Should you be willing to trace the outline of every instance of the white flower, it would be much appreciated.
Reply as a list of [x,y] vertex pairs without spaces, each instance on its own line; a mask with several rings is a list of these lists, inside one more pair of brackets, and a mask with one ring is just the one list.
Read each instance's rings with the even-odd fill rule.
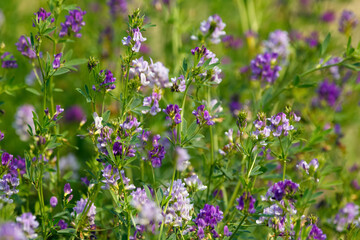
[[95,128],[99,130],[103,128],[102,122],[103,118],[98,116],[98,115],[95,111],[93,114],[95,124]]

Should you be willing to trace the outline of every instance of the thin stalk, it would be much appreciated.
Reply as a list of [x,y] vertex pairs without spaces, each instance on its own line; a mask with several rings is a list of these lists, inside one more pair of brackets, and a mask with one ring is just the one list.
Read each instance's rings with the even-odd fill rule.
[[46,219],[44,203],[43,192],[43,186],[42,182],[43,174],[43,165],[41,162],[40,171],[40,175],[38,184],[37,188],[38,196],[40,204],[40,209],[42,220],[42,234],[44,239],[46,239]]
[[155,175],[153,166],[152,165],[150,161],[149,163],[151,166],[153,180],[154,188],[154,192],[155,198],[157,205],[159,205],[159,201],[158,200],[156,191],[155,187],[156,183]]
[[[175,164],[174,169],[172,179],[170,187],[169,195],[173,194],[172,193],[172,190],[175,177],[176,173],[176,166]],[[161,224],[159,238],[157,239],[161,240],[161,238],[163,230],[164,225],[164,221],[163,220]],[[166,213],[170,200],[168,201],[167,202],[164,209],[164,213]]]
[[235,230],[232,234],[230,238],[229,239],[229,240],[233,239],[235,235],[240,228],[243,223],[246,219],[247,218],[247,214],[245,215],[244,216]]

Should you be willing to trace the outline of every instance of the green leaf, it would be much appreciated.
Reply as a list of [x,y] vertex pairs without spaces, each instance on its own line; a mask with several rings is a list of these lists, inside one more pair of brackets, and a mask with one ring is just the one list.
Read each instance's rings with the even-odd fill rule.
[[104,122],[108,122],[108,121],[110,117],[110,113],[112,113],[108,110],[104,113],[103,113],[102,117]]
[[66,228],[68,229],[64,229],[57,231],[57,233],[62,234],[69,234],[74,235],[76,231],[76,229],[72,228]]
[[84,93],[82,89],[78,88],[76,88],[77,91],[83,95],[88,103],[92,102],[91,101],[91,98],[86,94]]
[[61,68],[57,70],[53,75],[54,76],[58,76],[66,73],[70,71],[69,69],[65,68]]
[[38,96],[42,95],[40,93],[40,92],[33,88],[26,88],[27,91],[32,93]]
[[326,51],[331,37],[331,35],[332,34],[328,33],[325,39],[321,45],[320,50],[321,50],[320,55],[321,53],[321,57]]
[[48,28],[43,32],[42,33],[43,35],[47,35],[54,31],[56,28],[57,27],[51,27],[53,28]]
[[88,60],[86,59],[74,59],[72,60],[71,60],[65,63],[65,66],[72,66],[84,64],[88,62]]
[[197,125],[196,120],[194,120],[189,127],[186,134],[184,135],[187,136],[192,136],[196,130],[197,129]]

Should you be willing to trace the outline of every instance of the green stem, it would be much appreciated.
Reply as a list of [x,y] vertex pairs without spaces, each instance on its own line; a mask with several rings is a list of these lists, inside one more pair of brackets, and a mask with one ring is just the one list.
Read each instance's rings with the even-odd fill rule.
[[[169,198],[172,193],[173,184],[175,179],[176,171],[176,165],[174,165],[174,169],[171,183],[170,187],[169,196],[168,196]],[[162,225],[161,223],[159,238],[157,239],[161,240],[161,238],[163,230],[164,225],[164,221],[162,221]],[[170,201],[171,200],[167,201],[167,202],[164,209],[164,211],[165,215]]]
[[244,215],[244,216],[238,225],[235,231],[234,231],[229,239],[229,240],[233,239],[235,235],[240,228],[244,221],[246,220],[247,216],[248,215]]
[[240,180],[240,178],[235,188],[230,200],[226,209],[224,212],[224,216],[226,216],[226,215],[229,211],[230,209],[233,205],[240,189],[241,185],[242,182]]
[[150,161],[149,163],[152,170],[153,184],[154,184],[153,188],[154,186],[154,192],[155,198],[157,205],[159,205],[159,201],[158,200],[155,185],[156,187],[156,181],[155,176],[154,169]]
[[46,217],[44,204],[43,189],[42,179],[43,177],[43,164],[41,163],[40,169],[40,173],[38,185],[37,192],[38,192],[38,196],[40,204],[40,209],[42,220],[42,230],[43,238],[46,239]]

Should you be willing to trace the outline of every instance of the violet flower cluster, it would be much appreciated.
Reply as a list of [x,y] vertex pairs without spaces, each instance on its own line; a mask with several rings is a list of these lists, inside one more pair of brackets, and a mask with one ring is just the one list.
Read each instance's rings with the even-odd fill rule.
[[141,43],[147,40],[143,37],[141,31],[139,27],[136,28],[132,29],[132,33],[130,34],[134,37],[128,36],[123,38],[122,43],[125,46],[132,46],[131,49],[134,52],[139,52],[139,51],[141,47]]
[[245,192],[237,199],[238,205],[235,207],[239,210],[242,211],[244,210],[251,214],[253,214],[256,212],[255,208],[254,204],[255,205],[256,200],[249,192]]
[[344,10],[341,15],[339,22],[339,26],[338,30],[343,33],[348,34],[352,31],[351,30],[355,28],[358,24],[358,20],[356,16],[353,11],[348,10]]
[[32,128],[33,132],[35,128],[33,120],[33,112],[35,112],[35,108],[31,105],[30,104],[26,104],[19,107],[15,115],[15,121],[13,122],[13,126],[15,130],[17,135],[19,136],[21,141],[27,141],[30,137],[30,136],[27,131],[28,129],[28,125]]
[[18,66],[18,65],[14,57],[11,53],[7,52],[6,52],[2,55],[1,56],[1,64],[2,68],[17,68]]
[[166,119],[170,121],[171,128],[174,128],[176,125],[181,123],[181,108],[176,104],[169,104],[164,111],[167,114]]
[[17,50],[24,56],[29,58],[32,59],[36,58],[36,53],[31,44],[30,38],[23,35],[23,36],[20,37],[18,43],[14,44],[17,46]]
[[[219,15],[215,14],[216,15],[209,16],[208,19],[201,22],[200,27],[201,34],[205,37],[209,37],[210,41],[214,44],[217,44],[221,42],[221,37],[225,36],[227,32],[223,31],[226,26],[226,24],[224,23]],[[192,39],[196,40],[197,38],[196,36],[192,36]]]
[[286,60],[290,52],[290,40],[288,34],[288,32],[280,30],[275,30],[269,34],[269,36],[268,40],[264,41],[264,44],[265,52],[271,53],[275,53],[284,61]]
[[153,148],[152,149],[148,151],[148,156],[147,160],[151,161],[151,163],[154,168],[158,168],[161,167],[163,159],[165,158],[166,150],[165,152],[165,147],[159,143],[160,137],[161,139],[160,135],[155,135],[153,138],[152,144]]
[[203,239],[207,233],[211,233],[214,239],[219,237],[218,233],[215,229],[215,228],[219,222],[223,219],[223,213],[219,208],[219,206],[215,206],[207,204],[205,204],[204,208],[200,210],[200,211],[197,217],[194,221],[197,227],[193,230],[197,230],[197,235],[199,239]]
[[353,203],[348,203],[342,208],[341,208],[335,217],[333,221],[333,222],[336,226],[336,230],[340,232],[344,231],[350,224],[354,224],[356,226],[360,226],[359,206]]
[[267,53],[257,55],[256,58],[251,61],[250,65],[252,73],[252,78],[255,79],[267,82],[268,83],[274,83],[279,76],[279,72],[282,68],[277,64],[278,54],[276,53],[271,53],[265,52]]
[[143,86],[151,86],[149,87],[157,86],[161,88],[168,88],[172,86],[172,84],[169,80],[169,69],[168,69],[160,62],[155,62],[155,64],[151,58],[150,60],[150,64],[141,57],[138,59],[134,59],[132,62],[132,67],[129,74],[131,79],[135,77],[138,77],[140,81]]
[[317,91],[318,95],[318,99],[321,101],[324,100],[327,104],[328,106],[333,107],[336,105],[338,99],[339,99],[341,92],[341,88],[339,88],[334,82],[330,83],[328,79],[326,79],[321,83],[320,83]]
[[86,219],[88,224],[91,226],[95,225],[96,207],[93,202],[89,207],[89,210],[85,209],[88,199],[81,198],[80,200],[76,202],[76,206],[72,209],[75,211],[71,214],[74,216],[76,212],[76,216],[78,216],[86,210],[87,210]]
[[69,11],[69,15],[67,15],[64,23],[61,23],[61,29],[59,33],[59,37],[62,38],[74,34],[75,37],[79,38],[83,35],[79,32],[84,25],[85,27],[85,22],[82,17],[86,14],[86,11],[82,11],[79,6],[77,9],[71,10]]
[[171,196],[169,201],[169,205],[164,214],[165,216],[165,224],[169,224],[175,226],[183,226],[183,224],[192,219],[191,217],[193,209],[193,204],[191,204],[189,194],[184,184],[181,179],[178,179],[173,182],[172,188],[170,193],[170,186],[165,193],[165,196]]
[[136,223],[140,225],[135,233],[135,237],[137,233],[138,232],[142,232],[146,229],[150,230],[154,233],[163,219],[162,213],[161,209],[157,206],[155,202],[149,199],[146,193],[145,189],[137,188],[136,190],[131,193],[132,198],[131,203],[131,205],[137,209],[139,213],[135,219]]
[[270,201],[280,201],[285,198],[293,201],[295,193],[297,192],[299,188],[299,184],[296,183],[286,179],[284,181],[280,181],[272,185],[268,190],[265,196],[262,196],[262,200],[265,201],[269,200]]
[[196,121],[198,125],[202,126],[206,125],[210,126],[215,124],[213,120],[212,120],[213,118],[208,111],[209,110],[205,110],[205,106],[204,105],[200,105],[197,109],[198,110],[195,110],[191,113],[196,117]]

